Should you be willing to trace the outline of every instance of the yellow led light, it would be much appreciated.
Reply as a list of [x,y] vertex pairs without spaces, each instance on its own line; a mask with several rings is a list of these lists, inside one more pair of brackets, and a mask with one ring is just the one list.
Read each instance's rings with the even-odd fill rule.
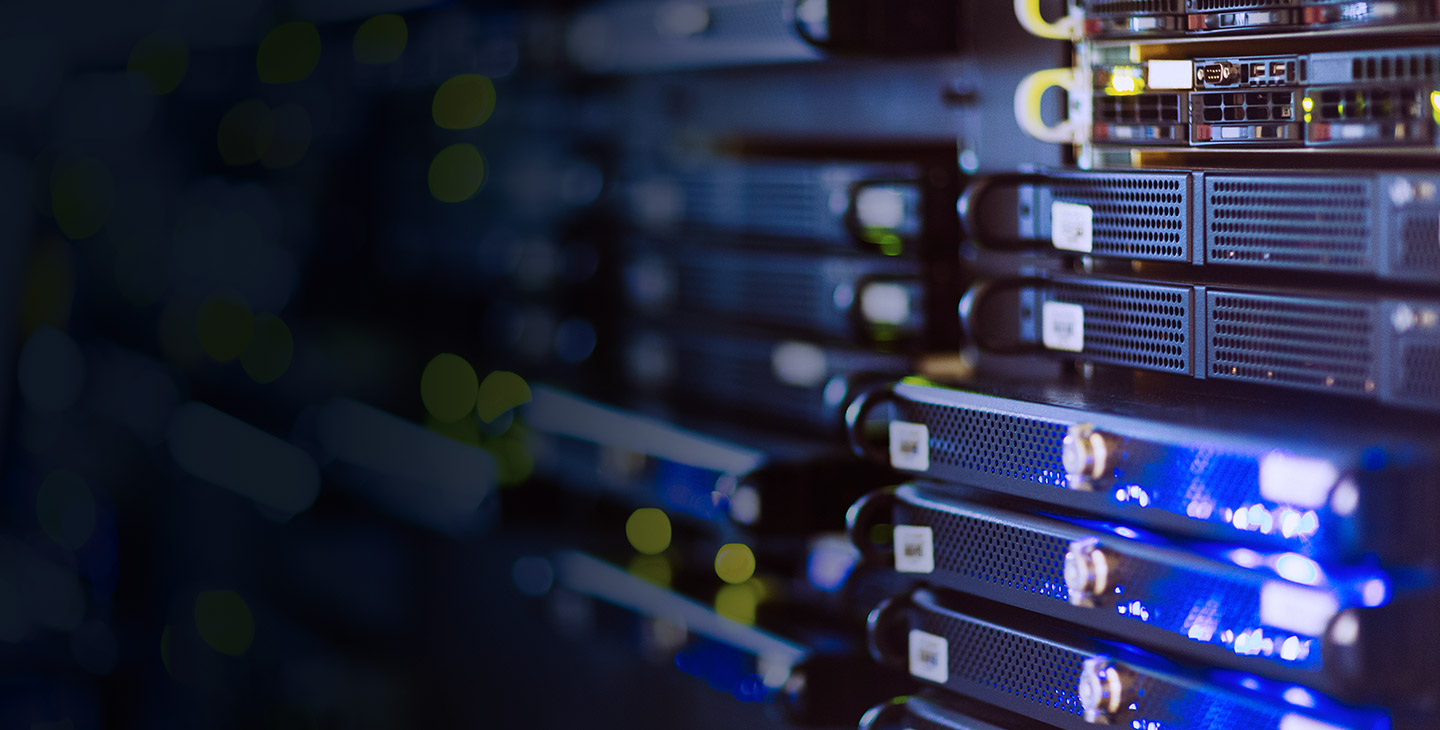
[[672,536],[671,524],[666,514],[661,510],[653,508],[641,508],[632,513],[626,524],[626,535],[630,543],[638,552],[648,555],[657,555],[663,552],[669,547]]
[[1312,111],[1314,107],[1314,103],[1313,99],[1309,97],[1305,97],[1302,101],[1302,109],[1307,113]]
[[744,583],[754,575],[756,565],[755,556],[748,546],[738,543],[732,543],[724,546],[716,553],[715,568],[718,577],[727,583],[734,584]]
[[1113,93],[1120,94],[1129,94],[1137,91],[1137,82],[1135,77],[1127,74],[1118,74],[1111,77],[1110,86]]
[[1437,111],[1435,112],[1440,113],[1440,91],[1435,91],[1431,93],[1431,101],[1432,107]]

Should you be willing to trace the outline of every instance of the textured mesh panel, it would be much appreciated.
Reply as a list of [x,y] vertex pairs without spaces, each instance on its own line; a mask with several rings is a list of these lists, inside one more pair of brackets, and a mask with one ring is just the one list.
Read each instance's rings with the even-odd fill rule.
[[1096,15],[1135,15],[1158,14],[1172,14],[1184,12],[1184,0],[1090,0],[1086,4],[1088,13]]
[[1190,373],[1190,351],[1191,295],[1188,289],[1155,285],[1093,281],[1089,282],[1056,283],[1047,287],[1047,300],[1079,305],[1084,308],[1084,357],[1088,360],[1166,372]]
[[1050,183],[1055,200],[1088,206],[1093,212],[1093,250],[1095,254],[1140,259],[1186,261],[1185,243],[1189,236],[1187,221],[1185,188],[1186,176],[1182,175],[1095,174],[1080,179],[1056,178]]
[[1271,8],[1276,7],[1295,7],[1301,4],[1300,0],[1189,0],[1189,11],[1212,11]]
[[744,39],[748,41],[764,41],[768,40],[789,41],[795,37],[785,20],[787,9],[785,0],[755,0],[748,2],[714,3],[706,5],[711,19],[706,34]]
[[993,475],[1058,486],[1067,484],[1061,461],[1061,444],[1067,428],[1066,424],[969,409],[921,403],[902,403],[907,418],[928,425],[930,436],[930,459],[932,463],[974,470]]
[[1440,403],[1440,344],[1408,344],[1403,347],[1401,356],[1402,370],[1400,391],[1405,399],[1433,403]]
[[950,682],[969,682],[1034,703],[1079,716],[1082,712],[1076,689],[1085,656],[1077,652],[1050,645],[1025,636],[967,620],[923,613],[922,624],[927,632],[944,637],[948,643]]
[[818,389],[807,390],[784,385],[776,380],[772,369],[770,345],[762,343],[753,343],[729,339],[687,338],[675,339],[675,362],[678,382],[686,395],[733,406],[742,404],[745,408],[795,421],[817,422],[823,418],[824,410],[822,395]]
[[915,519],[906,523],[930,526],[935,534],[935,570],[1065,601],[1068,596],[1063,574],[1063,564],[1069,541],[1061,537],[981,518],[914,506],[906,506]]
[[1407,213],[1400,218],[1400,258],[1401,274],[1408,276],[1440,276],[1440,232],[1440,217],[1433,212],[1423,213]]
[[1370,232],[1373,226],[1369,180],[1354,178],[1229,177],[1212,174],[1205,181],[1206,225],[1208,229],[1206,257],[1209,263],[1286,268],[1315,268],[1339,271],[1367,270],[1371,259]]
[[781,236],[798,236],[832,235],[841,232],[840,215],[831,210],[831,191],[824,185],[822,174],[815,168],[779,165],[752,165],[741,167],[727,167],[705,173],[692,173],[679,178],[684,194],[687,220],[693,224]]
[[[1076,688],[1087,654],[961,616],[922,612],[917,617],[918,629],[946,638],[948,645],[950,687],[965,693],[967,686],[978,686],[1007,696],[1006,706],[1021,712],[1033,712],[1043,707],[1079,717],[1082,713]],[[1135,727],[1220,728],[1227,730],[1277,730],[1290,709],[1282,702],[1262,703],[1214,685],[1186,685],[1130,667],[1127,696],[1143,706],[1137,715],[1121,711],[1118,727]]]
[[1258,295],[1211,293],[1209,299],[1211,377],[1364,394],[1374,390],[1374,361],[1375,343],[1372,306],[1362,304]]
[[677,299],[681,308],[735,316],[749,321],[803,328],[819,329],[832,313],[821,308],[833,297],[827,296],[825,279],[819,266],[788,259],[733,254],[707,255],[701,251],[683,255],[678,264]]

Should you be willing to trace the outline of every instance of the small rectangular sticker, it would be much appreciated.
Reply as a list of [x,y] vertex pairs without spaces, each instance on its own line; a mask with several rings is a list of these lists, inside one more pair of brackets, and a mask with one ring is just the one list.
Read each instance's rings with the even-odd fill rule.
[[910,673],[918,678],[941,684],[948,682],[948,645],[945,638],[914,629],[909,632],[908,647]]
[[929,449],[928,428],[922,424],[894,421],[889,424],[889,444],[891,464],[894,469],[920,472],[929,471]]
[[934,572],[933,532],[931,527],[897,525],[894,529],[894,563],[896,572],[927,574]]
[[1047,349],[1074,352],[1084,352],[1084,308],[1079,305],[1057,302],[1044,302],[1042,310],[1042,342]]
[[1051,205],[1051,237],[1054,247],[1061,250],[1090,253],[1093,247],[1093,212],[1090,206],[1056,201]]

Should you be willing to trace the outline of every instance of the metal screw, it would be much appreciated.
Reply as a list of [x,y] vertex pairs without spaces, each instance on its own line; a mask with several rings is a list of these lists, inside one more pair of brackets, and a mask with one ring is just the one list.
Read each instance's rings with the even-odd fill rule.
[[1115,566],[1110,555],[1099,545],[1097,540],[1090,538],[1071,543],[1064,560],[1064,578],[1068,591],[1069,602],[1073,605],[1085,607],[1094,607],[1098,598],[1102,596],[1110,589]]
[[1093,424],[1083,423],[1070,426],[1062,442],[1062,460],[1071,489],[1091,491],[1095,482],[1108,477],[1117,464],[1120,453],[1120,443],[1118,437],[1096,430]]
[[1126,689],[1126,682],[1121,672],[1104,657],[1092,657],[1083,663],[1077,690],[1085,721],[1091,724],[1110,724],[1122,706],[1122,699]]

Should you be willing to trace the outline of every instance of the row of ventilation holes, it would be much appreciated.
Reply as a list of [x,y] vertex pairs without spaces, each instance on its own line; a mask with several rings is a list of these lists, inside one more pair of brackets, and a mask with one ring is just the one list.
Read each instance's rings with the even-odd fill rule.
[[[1102,289],[1095,291],[1065,288],[1059,297],[1084,306],[1087,314],[1086,354],[1110,358],[1122,364],[1133,364],[1154,369],[1181,371],[1185,369],[1184,351],[1185,311],[1181,294],[1128,288],[1124,291]],[[1108,318],[1122,322],[1120,326],[1111,326],[1104,321]]]
[[[1231,259],[1259,263],[1322,263],[1351,267],[1363,265],[1363,253],[1368,243],[1368,231],[1364,226],[1369,203],[1364,184],[1338,181],[1331,183],[1303,183],[1269,179],[1262,181],[1214,180],[1210,183],[1209,212],[1211,232],[1222,234],[1213,240],[1210,253],[1219,260]],[[1264,225],[1253,221],[1295,222],[1295,226]],[[1239,219],[1250,223],[1225,222],[1221,219]]]
[[1410,345],[1405,347],[1402,360],[1403,364],[1402,391],[1412,397],[1432,403],[1440,403],[1440,345]]
[[1243,9],[1255,7],[1291,7],[1299,4],[1297,0],[1190,0],[1191,10],[1204,11]]
[[1061,468],[1060,456],[1062,440],[1066,429],[1063,425],[980,411],[956,409],[917,403],[919,421],[934,429],[931,440],[954,445],[953,449],[932,448],[931,458],[938,462],[1013,478],[1041,481],[1047,472],[1058,472]]
[[[1322,305],[1278,304],[1218,296],[1212,316],[1218,333],[1212,340],[1213,353],[1212,374],[1233,378],[1270,382],[1278,381],[1359,391],[1365,388],[1370,365],[1368,313]],[[1302,332],[1287,332],[1277,337],[1272,330],[1276,327],[1298,328]],[[1336,329],[1349,334],[1348,338],[1336,339]],[[1240,328],[1226,328],[1222,322],[1238,323]],[[1289,340],[1292,344],[1283,344],[1276,339]]]
[[1058,599],[1065,599],[1068,595],[1063,582],[1063,560],[1068,548],[1068,540],[1023,528],[927,509],[928,521],[936,534],[936,568],[976,579]]
[[1408,79],[1428,78],[1434,75],[1440,63],[1440,56],[1425,54],[1414,55],[1378,56],[1355,58],[1352,62],[1352,76],[1355,81],[1371,80]]
[[1440,235],[1440,220],[1434,215],[1412,215],[1406,217],[1402,226],[1402,239],[1404,247],[1403,264],[1407,270],[1434,272],[1440,269],[1440,248],[1434,244]]
[[1184,225],[1181,189],[1181,181],[1173,179],[1130,179],[1118,177],[1099,179],[1088,185],[1067,186],[1062,182],[1054,187],[1057,199],[1089,205],[1094,209],[1096,219],[1094,229],[1095,247],[1102,253],[1117,255],[1127,254],[1153,257],[1184,258],[1184,251],[1180,241]]
[[1184,0],[1091,0],[1089,7],[1090,12],[1109,14],[1141,14],[1164,13],[1179,13],[1184,11]]
[[1074,715],[1080,715],[1082,710],[1075,687],[1085,658],[1077,652],[1046,644],[1031,638],[965,620],[936,617],[930,623],[943,623],[943,628],[930,626],[946,638],[949,646],[952,679],[966,680]]

